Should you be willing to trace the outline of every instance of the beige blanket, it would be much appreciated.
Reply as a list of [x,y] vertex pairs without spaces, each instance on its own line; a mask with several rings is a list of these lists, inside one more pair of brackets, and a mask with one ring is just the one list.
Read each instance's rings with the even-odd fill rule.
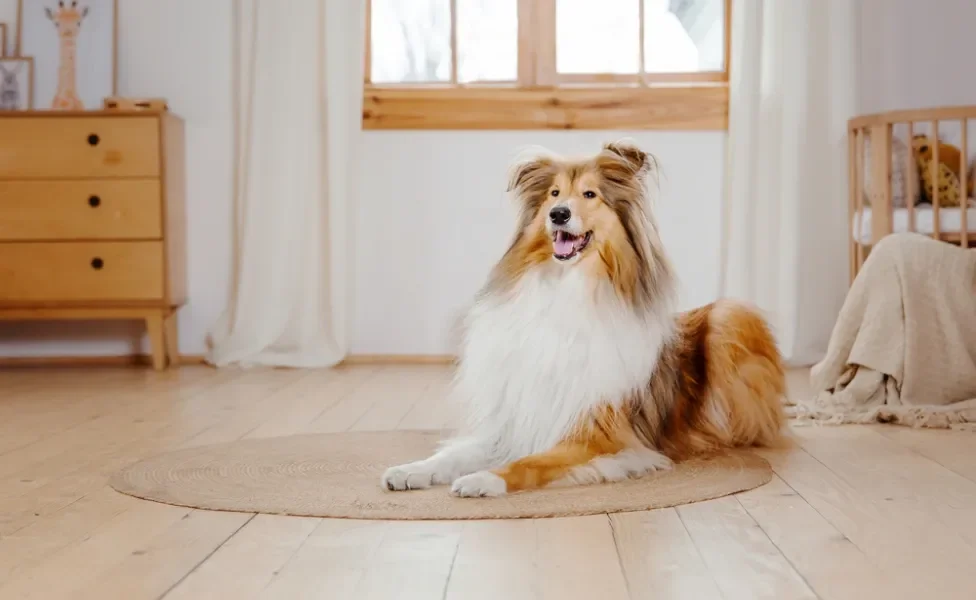
[[893,234],[883,239],[873,250],[852,285],[832,334],[826,357],[811,369],[812,399],[793,399],[788,410],[796,420],[831,424],[885,422],[920,427],[976,429],[976,250],[967,250],[917,234]]

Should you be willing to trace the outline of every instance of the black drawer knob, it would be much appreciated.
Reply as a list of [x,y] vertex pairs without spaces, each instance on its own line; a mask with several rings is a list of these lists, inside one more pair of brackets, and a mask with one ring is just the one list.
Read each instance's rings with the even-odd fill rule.
[[100,139],[98,135],[96,134],[90,134],[87,139],[88,143],[92,146],[96,146],[99,143]]
[[96,257],[91,260],[91,264],[92,268],[96,270],[100,270],[103,267],[104,263],[102,259],[98,257]]
[[93,195],[88,198],[88,202],[91,207],[97,207],[100,205],[101,201],[100,197],[96,195]]

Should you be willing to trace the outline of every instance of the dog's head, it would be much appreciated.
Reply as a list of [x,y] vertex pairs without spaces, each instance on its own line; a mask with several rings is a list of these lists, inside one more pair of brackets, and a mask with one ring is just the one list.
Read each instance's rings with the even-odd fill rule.
[[496,270],[496,276],[511,282],[532,268],[579,269],[598,280],[609,281],[621,297],[636,304],[649,303],[671,272],[660,241],[648,198],[648,179],[657,174],[657,161],[652,155],[631,144],[609,143],[596,154],[576,161],[545,156],[518,162],[512,169],[508,190],[514,193],[520,214],[514,241]]

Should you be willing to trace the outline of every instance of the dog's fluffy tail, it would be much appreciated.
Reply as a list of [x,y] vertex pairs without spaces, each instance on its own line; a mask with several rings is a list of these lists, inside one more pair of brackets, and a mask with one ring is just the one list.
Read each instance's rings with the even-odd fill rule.
[[676,338],[665,348],[634,427],[648,445],[658,448],[675,461],[724,448],[747,446],[782,447],[788,444],[784,434],[786,381],[782,359],[771,331],[762,315],[750,305],[730,300],[722,300],[685,312],[678,316]]
[[734,446],[755,446],[777,447],[783,444],[784,438],[782,433],[785,421],[784,400],[786,392],[786,379],[782,359],[773,336],[764,318],[751,306],[725,299],[714,305],[709,317],[709,330],[707,338],[708,389],[705,400],[710,406],[705,412],[705,416],[722,415],[716,422],[706,423],[721,435],[725,443]]

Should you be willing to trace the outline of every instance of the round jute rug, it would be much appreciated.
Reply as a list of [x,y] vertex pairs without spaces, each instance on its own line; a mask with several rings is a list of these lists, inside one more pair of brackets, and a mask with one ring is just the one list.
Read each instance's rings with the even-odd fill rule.
[[249,439],[170,452],[135,463],[113,476],[110,486],[125,494],[157,502],[204,509],[319,517],[395,520],[501,519],[584,515],[653,509],[711,499],[758,487],[771,480],[771,468],[765,460],[750,451],[736,451],[712,458],[681,463],[674,469],[623,482],[520,492],[494,498],[456,498],[449,493],[449,485],[422,490],[391,492],[380,485],[380,476],[386,468],[428,456],[448,431],[390,431],[303,435]]

